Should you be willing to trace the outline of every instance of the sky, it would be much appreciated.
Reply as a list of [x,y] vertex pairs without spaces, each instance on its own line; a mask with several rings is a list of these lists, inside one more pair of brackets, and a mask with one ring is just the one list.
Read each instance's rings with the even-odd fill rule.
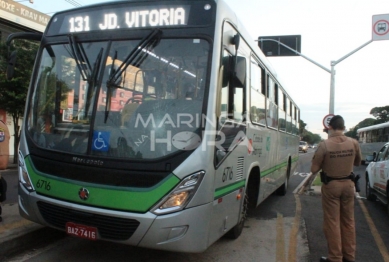
[[[301,53],[305,56],[326,68],[331,70],[331,61],[339,61],[335,66],[334,114],[342,115],[345,120],[346,128],[353,128],[364,119],[374,117],[368,113],[372,108],[389,105],[389,40],[374,41],[357,50],[372,39],[373,27],[372,16],[389,14],[389,0],[252,0],[225,0],[235,12],[248,32],[254,40],[260,36],[301,35]],[[282,82],[283,86],[301,110],[300,118],[307,124],[306,129],[325,138],[327,134],[323,133],[323,119],[329,112],[331,74],[302,57],[269,57],[268,59],[273,66]],[[77,5],[86,5],[108,1],[100,0],[55,0],[56,5],[48,4],[49,0],[34,0],[33,5],[26,1],[20,3],[42,12],[51,15],[55,12],[73,8]],[[343,57],[352,54],[344,60],[340,61]]]

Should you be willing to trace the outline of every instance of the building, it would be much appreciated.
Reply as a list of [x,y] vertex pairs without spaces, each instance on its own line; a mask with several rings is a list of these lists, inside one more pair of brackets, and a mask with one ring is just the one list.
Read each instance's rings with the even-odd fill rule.
[[[50,16],[42,13],[12,0],[0,0],[0,40],[5,42],[9,34],[16,32],[43,32],[49,22]],[[0,119],[7,124],[9,130],[11,135],[10,144],[10,157],[12,161],[15,152],[13,147],[14,143],[14,128],[11,116],[7,114],[4,110],[0,110]]]

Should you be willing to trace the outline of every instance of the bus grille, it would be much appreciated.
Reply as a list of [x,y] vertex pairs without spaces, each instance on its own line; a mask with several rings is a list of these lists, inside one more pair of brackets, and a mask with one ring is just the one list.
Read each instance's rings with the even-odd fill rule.
[[125,240],[130,238],[140,224],[139,221],[132,219],[126,219],[114,217],[95,214],[71,209],[58,206],[39,201],[37,204],[42,216],[47,223],[57,228],[64,230],[67,222],[72,222],[83,225],[96,227],[100,236],[105,239],[116,240]]

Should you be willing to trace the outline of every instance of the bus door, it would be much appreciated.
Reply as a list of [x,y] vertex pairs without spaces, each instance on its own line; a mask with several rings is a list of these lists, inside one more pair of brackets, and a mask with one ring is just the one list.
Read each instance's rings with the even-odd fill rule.
[[[211,241],[215,240],[232,228],[238,223],[244,198],[245,190],[245,158],[247,154],[246,119],[245,92],[246,65],[247,61],[245,57],[233,55],[225,50],[222,57],[223,79],[219,84],[221,87],[220,98],[217,105],[220,111],[215,147],[215,154],[214,159],[215,169],[215,182],[214,209],[211,227],[211,231],[210,235]],[[231,67],[234,63],[236,67],[236,72],[231,74]]]

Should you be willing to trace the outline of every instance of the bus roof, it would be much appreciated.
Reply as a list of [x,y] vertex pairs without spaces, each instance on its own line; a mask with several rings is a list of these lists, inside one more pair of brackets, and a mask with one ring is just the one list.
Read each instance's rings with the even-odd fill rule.
[[372,130],[379,129],[387,127],[389,127],[389,122],[384,122],[386,123],[376,124],[378,125],[373,125],[361,128],[358,129],[357,132],[358,133]]

